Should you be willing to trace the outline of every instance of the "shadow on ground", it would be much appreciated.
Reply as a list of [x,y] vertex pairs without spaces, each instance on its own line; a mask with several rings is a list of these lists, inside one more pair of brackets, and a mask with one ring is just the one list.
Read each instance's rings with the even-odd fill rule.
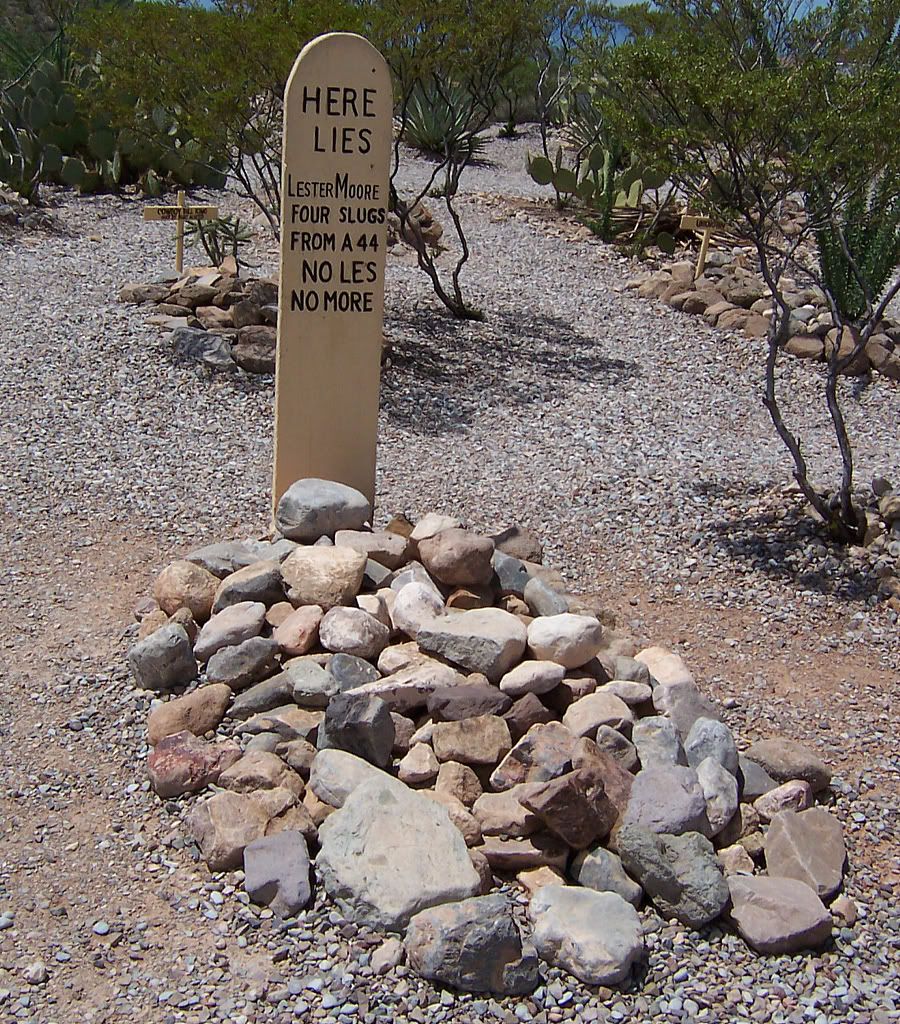
[[[709,500],[711,513],[717,516],[703,532],[719,552],[799,591],[810,591],[852,602],[864,602],[878,593],[878,580],[868,567],[851,560],[845,547],[833,542],[823,527],[814,519],[800,498],[779,496],[768,487],[703,482],[695,485],[695,489]],[[741,514],[740,506],[754,508]]]
[[386,315],[385,329],[390,351],[382,382],[382,410],[393,423],[431,436],[464,430],[478,415],[495,408],[517,409],[565,395],[567,385],[587,382],[611,386],[628,385],[641,376],[637,363],[605,357],[599,341],[576,330],[566,320],[525,309],[519,315],[491,312],[483,322],[461,321],[431,308]]

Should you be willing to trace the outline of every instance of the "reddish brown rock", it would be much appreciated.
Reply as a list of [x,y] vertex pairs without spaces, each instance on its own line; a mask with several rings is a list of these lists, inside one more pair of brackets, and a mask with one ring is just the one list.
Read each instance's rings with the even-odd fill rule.
[[480,586],[488,584],[493,576],[492,558],[495,544],[490,539],[458,528],[444,529],[431,537],[418,541],[418,551],[420,559],[430,574],[445,584],[459,587]]
[[223,719],[232,697],[232,690],[224,684],[212,684],[199,688],[190,694],[172,699],[153,708],[148,719],[148,742],[155,747],[164,737],[185,731],[200,736],[217,728]]
[[543,725],[535,725],[512,748],[491,776],[491,786],[497,790],[508,789],[519,783],[545,781],[563,774],[571,769],[573,751],[578,740],[560,723],[552,722]]
[[574,849],[583,849],[607,835],[618,818],[617,809],[606,795],[603,783],[596,773],[573,771],[555,779],[529,786],[520,798],[522,804],[540,818],[548,829]]
[[201,790],[211,783],[217,782],[224,771],[241,757],[240,747],[230,741],[215,744],[209,743],[188,731],[184,731],[162,738],[148,758],[147,769],[152,788],[160,797],[167,798]]

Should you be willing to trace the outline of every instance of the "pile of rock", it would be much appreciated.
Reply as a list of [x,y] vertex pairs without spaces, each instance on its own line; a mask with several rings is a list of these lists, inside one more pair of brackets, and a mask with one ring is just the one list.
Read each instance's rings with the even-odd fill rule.
[[233,370],[239,367],[249,373],[274,373],[278,295],[277,279],[239,278],[234,259],[230,257],[218,268],[202,267],[190,268],[181,275],[172,274],[152,283],[128,283],[121,288],[120,301],[156,306],[151,322],[172,331],[172,342],[177,355],[199,361],[217,370]]
[[[694,279],[695,265],[688,261],[675,262],[656,271],[641,273],[627,282],[626,287],[637,291],[640,296],[657,298],[682,311],[703,316],[707,323],[725,330],[740,331],[748,338],[761,339],[767,336],[773,311],[773,304],[768,288],[744,251],[738,248],[734,253],[719,251],[709,253],[704,274]],[[835,326],[823,292],[818,287],[802,287],[791,278],[782,278],[786,299],[791,309],[790,336],[784,350],[795,357],[820,361],[828,358],[836,345],[840,356],[850,355],[860,336],[851,328],[840,329]],[[900,323],[885,317],[861,354],[846,368],[847,375],[863,375],[873,369],[894,380],[900,380]]]
[[[596,600],[568,594],[560,576],[541,564],[540,543],[517,527],[491,537],[476,534],[452,517],[430,513],[415,524],[396,516],[383,531],[369,528],[370,503],[352,488],[318,479],[294,483],[278,504],[276,539],[213,544],[165,567],[138,613],[141,637],[127,656],[136,681],[168,698],[154,703],[148,723],[150,781],[161,798],[208,791],[190,810],[186,822],[211,870],[243,869],[248,896],[286,917],[307,905],[315,877],[349,919],[388,931],[404,931],[408,962],[420,975],[467,990],[521,993],[535,988],[540,958],[591,984],[619,984],[643,954],[642,901],[693,929],[724,916],[758,952],[783,953],[820,945],[830,937],[833,918],[824,904],[841,888],[845,851],[840,824],[816,799],[829,788],[830,772],[814,753],[787,739],[761,740],[740,753],[734,737],[678,655],[656,646],[640,650],[614,630]],[[509,885],[521,885],[530,896],[527,924],[514,918]]]
[[876,477],[872,483],[872,496],[871,507],[866,510],[866,530],[863,542],[869,556],[875,556],[874,570],[879,582],[879,590],[885,597],[889,607],[900,613],[900,495],[889,480],[883,477]]
[[[132,282],[124,284],[119,293],[119,301],[155,307],[149,322],[172,332],[171,341],[175,354],[182,358],[199,362],[217,371],[241,370],[254,374],[274,374],[278,312],[278,277],[240,278],[234,257],[228,257],[219,267],[195,267],[186,269],[182,274],[170,273],[152,282]],[[395,213],[388,216],[387,245],[391,246],[402,240],[414,248],[422,244],[430,248],[438,248],[443,229],[426,205],[420,202],[410,212],[403,228]]]

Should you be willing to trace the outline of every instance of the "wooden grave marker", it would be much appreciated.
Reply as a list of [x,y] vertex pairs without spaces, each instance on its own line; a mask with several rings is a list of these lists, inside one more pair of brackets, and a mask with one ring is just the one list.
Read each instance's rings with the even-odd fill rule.
[[285,94],[281,212],[281,251],[276,379],[273,509],[286,489],[299,478],[318,477],[349,484],[374,501],[376,447],[383,327],[384,277],[393,104],[390,74],[382,55],[363,37],[349,33],[331,33],[316,38],[302,49],[289,76]]
[[186,221],[195,220],[213,220],[219,217],[218,208],[213,206],[185,206],[185,191],[178,191],[175,206],[148,206],[143,209],[143,219],[147,221],[176,221],[176,260],[175,269],[180,274],[183,270],[184,240],[184,226]]
[[704,272],[709,243],[712,232],[717,226],[711,218],[705,216],[686,214],[680,220],[680,229],[686,230],[702,231],[701,246],[695,270],[695,279],[699,278]]

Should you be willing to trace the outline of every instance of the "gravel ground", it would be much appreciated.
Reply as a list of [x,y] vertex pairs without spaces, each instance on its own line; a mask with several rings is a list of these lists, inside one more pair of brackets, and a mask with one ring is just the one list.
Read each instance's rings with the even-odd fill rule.
[[[492,144],[489,163],[471,171],[461,203],[474,254],[464,282],[486,322],[458,324],[445,316],[404,252],[389,258],[386,332],[393,349],[383,385],[378,512],[456,511],[480,528],[520,521],[543,535],[549,560],[582,589],[603,593],[625,631],[678,648],[744,740],[779,731],[813,743],[837,770],[836,809],[846,828],[851,866],[846,888],[861,916],[820,956],[756,958],[731,934],[689,932],[646,912],[648,959],[639,977],[625,991],[592,991],[551,970],[533,999],[498,1001],[444,993],[397,968],[375,979],[367,960],[377,938],[346,924],[324,900],[286,928],[246,904],[235,876],[209,876],[184,838],[179,801],[160,805],[143,780],[145,694],[133,692],[121,666],[132,607],[163,563],[192,546],[266,529],[273,410],[271,379],[228,379],[173,360],[165,337],[146,323],[147,311],[117,304],[119,285],[165,271],[172,252],[170,226],[141,223],[138,202],[103,197],[62,201],[58,231],[0,236],[0,488],[3,528],[0,540],[0,1021],[41,1022],[366,1021],[697,1021],[884,1022],[898,1020],[898,765],[894,739],[900,658],[896,619],[879,603],[866,563],[831,548],[806,525],[786,487],[790,469],[759,404],[760,348],[621,290],[632,265],[594,241],[576,241],[528,207],[535,188],[521,168],[529,139]],[[899,385],[880,379],[847,384],[845,405],[862,483],[878,472],[898,479]],[[780,375],[788,414],[821,478],[835,470],[817,368],[793,360]]]

